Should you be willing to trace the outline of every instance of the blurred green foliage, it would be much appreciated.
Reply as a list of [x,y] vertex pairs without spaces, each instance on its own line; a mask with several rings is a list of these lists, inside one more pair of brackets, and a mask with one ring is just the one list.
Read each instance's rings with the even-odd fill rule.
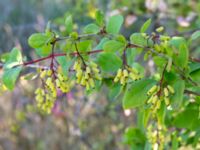
[[[0,121],[0,150],[43,150],[48,149],[53,150],[57,149],[62,150],[68,149],[73,150],[108,150],[123,150],[128,149],[124,143],[131,144],[138,144],[140,148],[144,141],[137,141],[137,137],[132,143],[129,135],[138,135],[143,137],[143,133],[137,133],[141,131],[133,128],[127,129],[123,137],[124,131],[127,126],[136,122],[135,113],[134,111],[124,112],[121,107],[121,101],[118,99],[113,99],[110,92],[108,97],[102,94],[107,92],[106,88],[95,95],[89,97],[83,96],[84,94],[81,89],[77,88],[74,92],[62,97],[62,101],[58,101],[58,103],[55,107],[54,114],[50,116],[42,115],[36,108],[33,93],[34,88],[39,83],[31,82],[20,82],[13,93],[6,93],[6,95],[0,97],[0,110],[1,114]],[[200,28],[200,0],[133,0],[71,0],[1,0],[0,5],[1,12],[0,19],[0,53],[10,51],[13,46],[22,47],[23,52],[30,59],[32,55],[31,49],[28,46],[27,38],[31,33],[43,31],[48,21],[50,20],[53,28],[58,28],[61,34],[65,35],[62,26],[64,24],[66,16],[73,15],[73,20],[77,25],[76,29],[80,29],[85,25],[93,21],[95,10],[100,9],[108,16],[115,14],[122,14],[125,18],[125,26],[122,30],[123,34],[128,36],[135,31],[139,31],[141,26],[147,18],[152,18],[152,24],[148,32],[150,32],[161,25],[165,27],[167,33],[171,35],[181,34],[188,36],[196,30]],[[200,49],[197,39],[195,43],[191,43],[191,53],[198,56],[200,53]],[[192,140],[198,142],[198,136],[185,137],[183,132],[183,141]],[[187,110],[178,115],[183,115]],[[176,146],[176,139],[173,144]]]

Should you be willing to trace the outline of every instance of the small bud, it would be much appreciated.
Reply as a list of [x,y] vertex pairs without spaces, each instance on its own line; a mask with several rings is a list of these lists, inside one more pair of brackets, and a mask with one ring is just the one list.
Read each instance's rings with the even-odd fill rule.
[[42,78],[42,79],[47,75],[47,71],[45,70],[43,70],[40,74],[40,78]]
[[155,104],[158,100],[158,96],[156,95],[154,95],[152,99],[152,103]]
[[124,77],[128,77],[128,72],[125,68],[123,71],[123,75]]
[[116,77],[119,77],[119,79],[122,75],[122,69],[118,69],[118,71]]
[[170,103],[170,101],[168,97],[164,97],[164,98],[165,103],[168,107]]
[[173,94],[175,93],[174,88],[172,86],[168,85],[167,87],[169,91]]
[[86,73],[89,73],[87,74],[91,73],[91,69],[88,67],[86,67]]
[[51,76],[52,74],[52,70],[48,70],[47,73],[48,76]]
[[159,27],[155,30],[158,32],[162,32],[164,29],[164,27],[162,26],[160,27]]
[[125,85],[126,81],[125,77],[123,75],[120,79],[120,83],[123,85]]
[[119,80],[118,76],[117,78],[116,76],[114,79],[114,82],[118,82]]
[[168,97],[169,96],[169,92],[167,88],[164,88],[164,93],[165,97]]
[[89,84],[93,89],[95,86],[94,81],[91,77],[89,80]]
[[86,84],[86,89],[87,91],[90,90],[90,86],[88,82]]
[[97,64],[91,61],[90,64],[92,68],[97,68],[99,66]]
[[158,87],[159,86],[155,85],[152,87],[151,88],[147,93],[148,96],[156,92],[158,88]]
[[82,78],[80,84],[84,86],[86,85],[86,81],[85,78]]

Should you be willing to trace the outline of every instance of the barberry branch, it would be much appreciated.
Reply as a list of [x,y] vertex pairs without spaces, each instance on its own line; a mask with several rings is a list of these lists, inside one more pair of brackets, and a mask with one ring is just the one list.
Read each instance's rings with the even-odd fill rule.
[[[67,56],[66,55],[66,53],[53,53],[55,54],[51,54],[48,56],[34,60],[26,62],[25,62],[22,64],[20,65],[26,66],[36,63],[46,60],[51,59],[53,57]],[[99,49],[101,50],[95,50],[86,52],[84,53],[88,55],[93,54],[103,52],[103,50]],[[77,52],[73,52],[69,54],[72,56],[78,56],[78,53]],[[80,52],[79,52],[80,54],[82,53]],[[3,64],[2,65],[3,67]]]

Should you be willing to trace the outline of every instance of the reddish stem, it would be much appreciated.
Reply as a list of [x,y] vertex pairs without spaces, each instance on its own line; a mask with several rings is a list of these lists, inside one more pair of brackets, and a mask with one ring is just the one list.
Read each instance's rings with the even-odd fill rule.
[[[55,52],[54,54],[50,54],[49,56],[41,58],[27,62],[25,62],[21,65],[25,65],[24,66],[32,64],[46,60],[51,58],[54,57],[66,56],[66,53],[58,53],[56,54]],[[87,55],[93,54],[101,52],[103,52],[103,50],[96,50],[92,51],[86,52]],[[77,52],[73,52],[71,53],[70,54],[70,55],[75,56],[79,55],[78,54]]]

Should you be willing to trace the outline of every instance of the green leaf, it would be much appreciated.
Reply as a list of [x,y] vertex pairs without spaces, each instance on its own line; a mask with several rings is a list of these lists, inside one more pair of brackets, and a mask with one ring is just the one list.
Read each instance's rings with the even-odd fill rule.
[[162,102],[160,108],[157,113],[157,118],[159,123],[164,125],[165,123],[166,107],[167,106],[163,103],[165,102]]
[[96,21],[99,26],[103,26],[104,24],[104,17],[103,13],[99,10],[97,11],[96,11],[95,15]]
[[110,86],[109,87],[109,91],[108,96],[111,101],[115,100],[120,94],[122,89],[122,87],[119,83],[115,83]]
[[176,47],[174,48],[179,49],[181,44],[186,44],[186,40],[182,37],[173,37],[169,42],[171,46]]
[[[90,40],[84,40],[76,43],[77,45],[77,47],[80,53],[81,52],[82,53],[90,51],[92,48],[92,42],[94,41]],[[73,43],[74,44],[70,43],[69,48],[69,50],[71,50],[75,52],[76,50],[75,44]]]
[[182,102],[183,98],[184,91],[185,87],[185,83],[184,80],[178,80],[174,83],[173,87],[175,91],[175,93],[171,98],[172,107],[175,108],[179,109],[180,106]]
[[102,39],[101,40],[98,44],[94,49],[94,50],[98,50],[103,49],[103,45],[108,41],[110,40],[106,37]]
[[200,30],[197,31],[196,31],[191,35],[191,39],[194,40],[198,39],[200,36]]
[[47,45],[47,43],[50,39],[50,37],[42,33],[35,33],[31,35],[28,40],[28,44],[33,48],[40,48],[44,46],[46,43]]
[[183,68],[186,68],[188,64],[189,50],[188,52],[187,44],[186,40],[182,37],[174,37],[169,41],[171,42],[169,42],[172,47],[173,47],[175,52],[173,56],[173,62],[177,65]]
[[92,24],[88,24],[84,29],[84,33],[89,34],[97,34],[100,30],[99,26],[96,25],[96,24],[90,23]]
[[189,52],[187,47],[186,44],[181,44],[179,48],[179,52],[177,57],[177,55],[174,55],[173,59],[174,59],[175,64],[183,68],[186,68],[188,64]]
[[199,112],[197,109],[190,108],[186,108],[186,109],[177,115],[174,119],[173,123],[175,127],[182,128],[193,129],[198,127],[200,122],[198,118]]
[[197,62],[190,62],[189,66],[190,70],[190,74],[191,73],[200,69],[200,64]]
[[108,33],[115,34],[119,33],[119,32],[124,20],[123,18],[124,17],[120,15],[117,15],[110,17],[106,26],[106,30]]
[[196,70],[190,73],[190,75],[193,80],[194,81],[200,83],[200,69]]
[[131,84],[131,86],[127,87],[126,91],[123,98],[123,108],[126,109],[138,107],[144,104],[148,97],[147,94],[148,90],[156,83],[155,80],[149,79],[143,79],[138,81],[137,81]]
[[114,72],[118,70],[121,66],[122,65],[122,61],[116,54],[108,52],[104,52],[100,54],[97,59],[97,62],[103,71],[108,72]]
[[73,30],[73,22],[71,14],[70,16],[68,16],[66,17],[65,22],[66,30],[68,34],[72,32]]
[[159,67],[163,68],[164,66],[167,62],[168,61],[164,58],[159,56],[155,56],[153,57],[154,63],[155,63],[157,67]]
[[172,150],[178,150],[178,144],[179,146],[178,141],[179,143],[178,139],[177,134],[178,133],[174,132],[172,134]]
[[133,127],[128,127],[125,132],[124,137],[124,142],[127,144],[131,145],[136,144],[140,144],[144,146],[145,141],[146,139],[144,134],[140,129]]
[[146,31],[149,27],[151,23],[151,19],[148,19],[142,26],[140,30],[141,33],[147,32]]
[[11,52],[6,52],[8,53],[4,53],[0,55],[0,61],[4,63],[8,61],[10,53]]
[[35,50],[37,55],[43,57],[45,57],[51,54],[52,48],[53,47],[49,44],[47,45],[46,43],[45,45],[39,48],[36,48]]
[[70,58],[70,56],[59,56],[61,57],[57,57],[56,59],[60,65],[64,74],[67,75],[69,70],[73,63],[75,58],[73,59]]
[[77,44],[78,50],[81,52],[86,52],[91,50],[92,48],[92,40],[84,40],[86,41],[82,41]]
[[5,70],[4,70],[2,78],[4,84],[9,90],[13,90],[14,87],[17,79],[22,69],[22,67],[16,67],[14,68],[9,69]]
[[20,50],[16,48],[13,48],[9,54],[9,55],[6,62],[5,61],[4,69],[12,68],[13,67],[17,65],[22,64],[22,55]]
[[145,39],[144,35],[143,37],[141,33],[134,33],[130,36],[130,40],[132,44],[135,44],[141,46],[147,46],[147,39]]
[[107,52],[114,52],[118,51],[124,47],[126,45],[124,43],[116,41],[117,40],[109,40],[111,41],[107,41],[103,46],[103,50],[105,50]]

